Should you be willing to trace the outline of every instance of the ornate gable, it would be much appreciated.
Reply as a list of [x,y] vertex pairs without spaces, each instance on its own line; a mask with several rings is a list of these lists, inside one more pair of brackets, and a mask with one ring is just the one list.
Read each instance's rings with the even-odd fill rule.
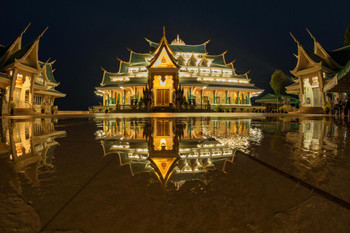
[[150,64],[148,67],[149,68],[179,68],[178,64],[176,63],[175,59],[172,54],[174,54],[173,53],[166,39],[165,34],[165,30],[164,30],[162,39],[161,40],[158,47],[155,51],[154,53],[155,55]]
[[36,69],[39,69],[38,62],[39,62],[38,59],[39,41],[40,40],[36,40],[31,46],[31,47],[24,55],[24,56],[18,59],[20,63],[27,65]]

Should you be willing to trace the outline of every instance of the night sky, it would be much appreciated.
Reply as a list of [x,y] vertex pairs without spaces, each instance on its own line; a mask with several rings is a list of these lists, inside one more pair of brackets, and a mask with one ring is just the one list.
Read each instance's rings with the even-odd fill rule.
[[231,1],[227,2],[211,1],[163,1],[159,2],[153,1],[64,1],[8,1],[0,0],[0,21],[1,29],[0,44],[7,46],[16,38],[29,22],[33,23],[24,36],[24,43],[28,43],[37,37],[46,26],[50,27],[40,40],[39,59],[44,61],[50,58],[55,61],[55,79],[61,83],[56,90],[66,93],[67,97],[55,100],[61,110],[87,110],[88,106],[96,105],[103,100],[94,94],[94,87],[99,85],[102,79],[101,66],[112,72],[117,72],[119,65],[115,56],[127,61],[129,57],[127,47],[137,52],[148,52],[149,46],[144,37],[156,42],[161,39],[163,25],[165,25],[168,41],[171,42],[178,34],[188,44],[199,44],[211,39],[207,47],[209,54],[218,54],[228,50],[226,57],[227,62],[237,58],[235,65],[237,73],[243,73],[251,69],[250,78],[259,87],[271,91],[269,87],[270,76],[275,69],[281,69],[287,73],[296,65],[296,59],[293,55],[296,51],[296,45],[290,36],[289,31],[305,46],[312,50],[313,42],[305,30],[306,26],[326,49],[332,50],[343,46],[345,28],[350,22],[350,1],[283,1]]

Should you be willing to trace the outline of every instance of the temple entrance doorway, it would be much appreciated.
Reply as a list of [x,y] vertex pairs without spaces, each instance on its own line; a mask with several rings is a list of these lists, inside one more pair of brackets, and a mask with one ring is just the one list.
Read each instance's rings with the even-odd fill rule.
[[169,106],[170,100],[170,90],[168,89],[157,89],[156,92],[157,92],[156,96],[157,94],[156,101],[157,99],[156,105],[159,106]]
[[174,75],[168,75],[165,74],[161,75],[155,75],[153,79],[153,85],[154,105],[156,107],[169,107],[170,103],[173,103],[173,98],[172,100],[174,86],[173,88],[173,84],[174,82],[173,79]]

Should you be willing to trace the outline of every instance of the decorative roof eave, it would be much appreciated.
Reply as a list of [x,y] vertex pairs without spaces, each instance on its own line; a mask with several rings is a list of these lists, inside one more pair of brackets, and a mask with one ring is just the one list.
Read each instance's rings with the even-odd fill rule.
[[35,91],[34,89],[34,93],[39,94],[51,95],[57,97],[64,97],[67,95],[65,94],[53,89],[52,90],[48,89],[45,90],[41,90]]
[[46,90],[47,88],[47,87],[41,84],[34,82],[34,90],[37,90],[35,89],[40,90]]
[[99,87],[95,87],[96,90],[122,90],[124,89],[117,84],[114,85],[108,85]]
[[302,70],[300,69],[301,63],[301,56],[303,56],[311,63],[315,66],[317,67],[321,67],[322,66],[322,62],[316,62],[312,59],[310,57],[307,52],[306,52],[301,44],[293,37],[297,42],[298,49],[297,62],[296,66],[293,70],[289,71],[295,76],[297,76],[296,74],[300,71]]
[[[233,70],[235,70],[233,63],[237,62],[236,61],[236,59],[232,60],[230,63],[226,64],[232,67],[230,68]],[[235,73],[235,72],[234,71],[234,73]]]
[[298,82],[300,81],[296,82],[290,85],[286,86],[287,91],[288,90],[291,90],[298,89],[299,91],[300,87],[300,82]]
[[249,87],[241,86],[225,85],[209,84],[206,89],[211,90],[229,90],[244,91],[259,92],[263,92],[264,90],[265,89],[261,89],[254,86],[247,86]]
[[126,64],[131,64],[128,62],[126,62],[121,59],[118,57],[115,58],[119,61],[119,66],[117,74],[118,72],[118,74],[121,73],[121,68],[123,63]]
[[113,73],[109,72],[106,70],[101,66],[100,67],[100,68],[103,72],[103,78],[101,83],[99,84],[102,86],[106,85],[105,84],[105,79],[106,73],[113,74],[120,74],[118,73]]
[[[53,75],[54,70],[52,70],[52,64],[54,64],[55,60],[51,62],[48,61],[52,58],[49,58],[46,62],[41,62],[43,64],[42,68],[40,64],[40,61],[38,63],[40,68],[40,72],[44,74],[46,81],[49,85],[55,86],[55,87],[59,85],[61,83],[56,81]],[[48,69],[50,69],[51,74],[49,75],[52,75],[52,80],[49,79]],[[49,68],[47,67],[50,66]]]
[[300,75],[309,74],[307,73],[316,72],[322,70],[322,65],[319,63],[317,64],[313,67],[300,70],[299,70],[295,68],[294,70],[290,70],[291,74],[292,74],[297,77]]
[[[136,64],[141,63],[143,62],[133,63],[131,63],[132,60],[132,54],[143,55],[152,55],[152,53],[139,53],[134,51],[129,48],[126,49],[130,52],[129,59],[129,61],[127,62],[123,62],[128,64],[130,65],[132,64],[134,66]],[[118,60],[121,61],[122,61],[121,59],[117,57]],[[146,59],[145,62],[147,62]]]

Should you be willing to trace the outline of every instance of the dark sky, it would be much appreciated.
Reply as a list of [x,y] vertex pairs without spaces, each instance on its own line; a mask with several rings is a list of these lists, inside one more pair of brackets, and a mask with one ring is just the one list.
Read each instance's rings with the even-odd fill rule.
[[137,52],[148,52],[149,47],[144,37],[158,42],[162,35],[162,28],[165,24],[168,41],[172,41],[178,33],[187,44],[199,44],[211,39],[207,47],[210,54],[217,54],[227,50],[227,62],[237,58],[235,65],[238,74],[251,70],[250,76],[256,86],[269,90],[269,79],[274,69],[281,69],[286,72],[294,68],[297,59],[292,55],[296,52],[296,45],[289,35],[290,31],[306,46],[312,49],[312,40],[305,30],[307,26],[325,48],[331,50],[343,46],[345,28],[350,22],[350,1],[288,1],[284,0],[274,1],[230,1],[226,2],[214,1],[141,1],[81,1],[76,0],[66,1],[20,1],[8,1],[0,0],[0,21],[1,29],[0,44],[7,45],[12,42],[30,21],[32,25],[24,36],[24,43],[30,42],[48,25],[49,29],[42,38],[40,42],[39,59],[44,61],[50,57],[55,61],[55,79],[61,83],[57,89],[67,94],[66,98],[57,99],[60,109],[73,110],[87,110],[88,106],[95,105],[102,100],[94,95],[94,87],[100,85],[102,74],[99,65],[110,71],[116,72],[118,68],[116,56],[128,61],[128,47]]

